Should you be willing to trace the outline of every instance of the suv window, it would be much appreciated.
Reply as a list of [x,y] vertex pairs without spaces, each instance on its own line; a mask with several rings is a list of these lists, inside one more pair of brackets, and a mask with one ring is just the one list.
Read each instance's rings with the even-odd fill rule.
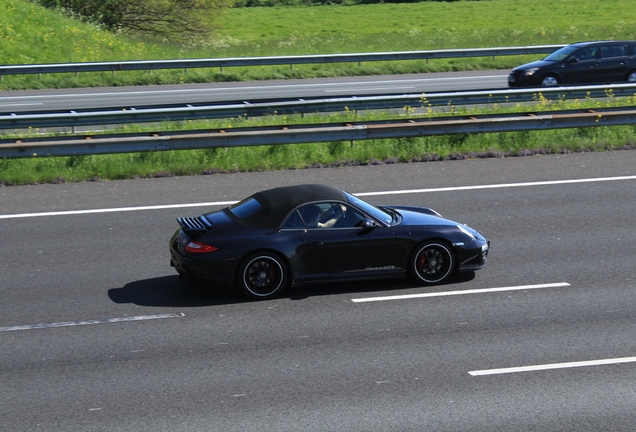
[[571,56],[578,61],[584,61],[593,60],[598,58],[599,50],[599,46],[589,46],[591,47],[586,47],[579,50]]
[[601,57],[606,58],[623,57],[628,55],[626,47],[622,45],[613,45],[611,46],[603,46],[601,49]]

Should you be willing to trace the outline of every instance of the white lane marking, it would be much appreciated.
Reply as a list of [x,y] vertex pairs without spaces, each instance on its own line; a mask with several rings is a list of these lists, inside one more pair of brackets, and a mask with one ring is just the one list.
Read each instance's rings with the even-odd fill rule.
[[351,299],[351,301],[356,303],[398,300],[418,298],[440,297],[462,295],[476,294],[497,292],[514,291],[559,287],[566,287],[571,285],[568,283],[563,282],[561,283],[555,283],[531,285],[490,288],[482,289],[465,290],[430,293],[388,296]]
[[44,104],[42,103],[13,103],[9,104],[0,104],[0,107],[8,107],[27,106],[39,106]]
[[[616,177],[594,178],[565,180],[499,184],[451,187],[441,188],[419,189],[354,193],[357,196],[376,196],[409,194],[471,190],[519,187],[527,187],[553,185],[585,183],[628,180],[635,180],[636,176],[620,176]],[[176,208],[199,207],[220,206],[231,205],[238,201],[221,201],[219,202],[195,203],[131,207],[66,211],[34,213],[10,214],[0,215],[0,219],[5,219],[48,216],[70,215],[100,213],[122,212],[144,210],[156,210]]]
[[244,90],[267,89],[283,89],[288,90],[291,88],[315,88],[339,86],[343,85],[347,87],[354,85],[385,84],[391,84],[395,83],[400,84],[437,81],[446,81],[469,80],[506,77],[509,75],[492,75],[488,76],[449,77],[425,78],[418,78],[402,80],[387,80],[325,83],[301,84],[266,85],[258,86],[238,86],[203,88],[191,88],[164,90],[124,91],[114,92],[71,93],[65,94],[37,95],[11,96],[6,96],[0,97],[0,100],[25,99],[69,98],[105,96],[140,95],[159,94],[216,92],[223,91],[234,92]]
[[175,318],[184,317],[185,313],[173,313],[169,314],[164,314],[144,316],[138,316],[114,318],[67,322],[63,322],[44,324],[40,324],[6,327],[0,327],[0,332],[27,330],[51,328],[75,326],[84,325],[126,322],[150,320],[156,319]]
[[220,202],[196,203],[185,204],[163,205],[117,208],[97,209],[83,210],[63,211],[53,212],[31,213],[0,215],[0,219],[22,218],[50,216],[71,215],[86,214],[119,212],[124,212],[146,210],[155,210],[176,208],[199,207],[222,206],[234,204],[237,201],[222,201]]
[[473,376],[479,376],[501,374],[513,373],[544,370],[593,366],[615,364],[636,362],[636,357],[623,357],[625,358],[605,359],[589,361],[568,362],[551,364],[516,367],[496,369],[471,371],[467,372]]
[[620,176],[616,177],[595,178],[548,181],[530,182],[501,184],[483,185],[467,186],[425,189],[402,190],[394,191],[356,193],[355,196],[370,196],[391,195],[408,194],[437,192],[458,191],[467,190],[490,189],[501,188],[524,187],[529,187],[551,185],[573,184],[612,181],[631,180],[635,180],[636,176]]
[[[369,87],[351,88],[347,88],[348,93],[349,92],[362,91],[388,90],[407,89],[413,89],[416,87],[410,86],[395,86],[393,87]],[[323,92],[327,93],[331,93],[340,92],[343,90],[339,89],[335,89],[331,90],[326,90]]]

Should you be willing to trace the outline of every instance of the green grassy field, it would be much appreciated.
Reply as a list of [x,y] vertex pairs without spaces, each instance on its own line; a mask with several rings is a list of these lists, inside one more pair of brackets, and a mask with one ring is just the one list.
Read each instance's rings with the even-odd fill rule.
[[[204,45],[187,47],[153,43],[103,31],[94,26],[68,18],[24,0],[0,0],[0,64],[12,64],[190,58],[209,58],[361,52],[373,52],[552,44],[563,44],[592,39],[636,39],[636,9],[629,0],[604,0],[601,8],[598,0],[580,0],[574,8],[571,3],[542,0],[504,0],[300,7],[240,8],[230,9],[214,23],[216,35]],[[398,62],[299,66],[292,70],[288,67],[234,68],[179,71],[108,73],[62,74],[35,76],[5,76],[0,84],[1,89],[151,84],[332,76],[502,68],[510,68],[526,60],[518,57],[485,58]]]
[[[575,7],[568,3],[542,0],[501,0],[343,6],[253,8],[229,10],[218,22],[217,36],[204,46],[180,47],[159,44],[105,32],[94,26],[68,18],[24,0],[0,0],[0,64],[42,63],[150,59],[395,51],[568,43],[593,39],[636,39],[636,8],[627,0],[604,0],[601,8],[597,0],[580,0]],[[16,184],[227,172],[435,160],[446,158],[483,157],[633,148],[636,128],[624,127],[454,136],[351,143],[322,143],[272,147],[13,160],[0,160],[0,184]],[[288,67],[226,68],[223,72],[216,70],[133,72],[110,74],[91,73],[32,76],[5,76],[0,83],[0,90],[31,88],[173,83],[438,71],[513,67],[529,58],[459,59],[424,61],[299,66],[292,71]],[[346,113],[340,115],[312,118],[269,118],[252,120],[255,124],[316,121],[340,121],[356,114]],[[189,126],[210,128],[248,124],[244,119],[231,119],[223,124],[208,122]],[[478,112],[500,112],[501,107],[491,107]],[[565,108],[581,106],[579,101],[559,107]],[[373,118],[386,118],[388,113],[376,113]],[[634,100],[610,102],[633,105]],[[548,109],[540,101],[535,109]]]

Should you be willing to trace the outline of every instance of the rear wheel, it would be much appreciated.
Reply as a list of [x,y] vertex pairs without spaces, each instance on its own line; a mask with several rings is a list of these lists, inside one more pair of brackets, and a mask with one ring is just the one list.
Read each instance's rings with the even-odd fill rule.
[[559,85],[559,81],[557,77],[555,75],[549,74],[542,78],[541,82],[541,86],[548,87],[556,86]]
[[417,247],[411,257],[409,266],[412,277],[419,283],[427,285],[436,284],[444,282],[453,275],[455,264],[454,256],[450,248],[446,243],[439,241],[434,241],[425,243]]
[[636,70],[633,70],[628,74],[627,79],[628,82],[636,82]]
[[277,255],[269,252],[250,255],[239,268],[237,284],[240,290],[249,297],[257,299],[264,299],[271,298],[281,293],[286,287],[288,278],[286,267],[282,259]]

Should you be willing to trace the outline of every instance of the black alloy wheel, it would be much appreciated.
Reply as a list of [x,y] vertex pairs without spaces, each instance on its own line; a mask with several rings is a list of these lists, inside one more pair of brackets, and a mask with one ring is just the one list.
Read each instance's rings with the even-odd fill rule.
[[261,253],[259,254],[254,254],[247,258],[240,268],[238,275],[238,283],[239,287],[243,293],[252,298],[263,299],[274,297],[285,289],[287,284],[287,273],[285,265],[279,257],[271,253]]
[[448,246],[442,242],[434,241],[436,242],[428,242],[418,247],[412,256],[410,264],[411,274],[416,281],[427,285],[436,284],[444,282],[453,274],[455,263],[454,255]]

